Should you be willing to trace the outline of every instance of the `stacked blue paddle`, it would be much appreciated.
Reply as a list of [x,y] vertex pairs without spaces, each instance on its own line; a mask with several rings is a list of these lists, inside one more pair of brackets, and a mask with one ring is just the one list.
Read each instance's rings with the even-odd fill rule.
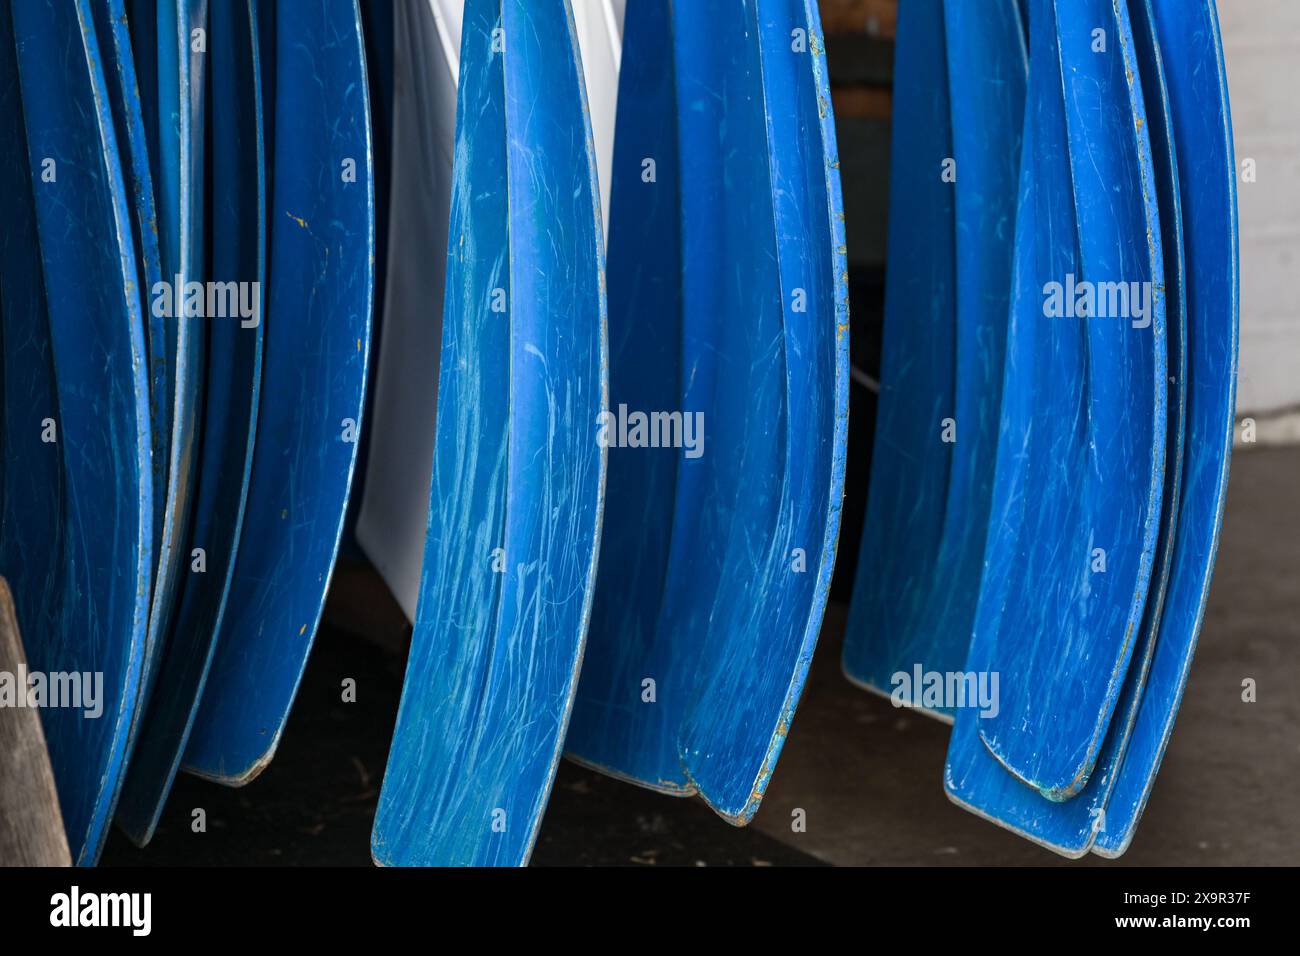
[[77,863],[94,863],[113,817],[138,844],[149,841],[179,765],[233,785],[250,779],[273,754],[316,629],[342,528],[364,395],[373,282],[374,221],[365,65],[356,0],[305,5],[195,0],[58,0],[44,5],[0,2],[0,157],[14,187],[6,191],[0,293],[4,463],[0,520],[0,571],[11,583],[31,671],[91,678],[96,707],[42,709],[69,846]]
[[610,244],[611,405],[620,434],[635,435],[636,418],[681,408],[684,428],[698,421],[695,446],[619,440],[610,450],[609,489],[589,645],[566,748],[573,759],[646,787],[677,795],[698,794],[728,821],[744,825],[758,809],[791,723],[821,626],[838,537],[847,423],[847,287],[838,163],[817,5],[803,0],[767,0],[756,3],[702,5],[644,2],[630,6],[626,19],[615,152]]
[[522,864],[529,856],[561,752],[616,776],[673,794],[698,794],[732,823],[746,823],[757,809],[792,720],[824,611],[838,530],[847,422],[847,300],[842,211],[824,51],[814,3],[788,0],[702,5],[637,2],[625,19],[606,274],[600,209],[573,23],[565,0],[468,0],[460,40],[458,114],[440,356],[428,356],[439,377],[428,530],[410,662],[372,840],[374,858],[382,864]]
[[1221,519],[1232,431],[1237,331],[1237,271],[1234,168],[1222,57],[1213,0],[998,1],[973,20],[969,3],[920,0],[900,7],[884,361],[868,514],[844,655],[846,675],[873,690],[955,721],[944,778],[951,800],[1066,856],[1121,854],[1131,841],[1171,731],[1205,605]]

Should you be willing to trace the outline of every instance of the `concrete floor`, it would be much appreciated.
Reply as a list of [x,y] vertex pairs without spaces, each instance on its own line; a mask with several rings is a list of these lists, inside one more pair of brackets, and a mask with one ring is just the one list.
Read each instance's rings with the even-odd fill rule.
[[[1233,458],[1225,522],[1209,605],[1189,683],[1166,757],[1134,843],[1120,865],[1300,865],[1300,652],[1300,447],[1240,451]],[[998,865],[1013,864],[1114,865],[1094,856],[1074,864],[950,805],[943,792],[942,775],[949,728],[850,686],[840,673],[838,657],[845,608],[837,606],[828,615],[807,691],[769,792],[753,826],[818,858],[836,864]],[[807,833],[790,833],[791,811],[799,806],[807,812]],[[1241,702],[1242,680],[1249,676],[1257,682],[1257,703]]]
[[[844,606],[830,607],[808,687],[763,807],[751,827],[737,830],[715,817],[700,801],[660,796],[563,763],[533,858],[536,865],[873,865],[1114,865],[1095,857],[1073,864],[948,804],[940,782],[949,728],[854,688],[839,673]],[[1133,847],[1118,864],[1206,865],[1300,864],[1300,649],[1300,448],[1253,450],[1235,455],[1220,555],[1197,658],[1168,754]],[[280,751],[270,768],[248,787],[234,791],[182,775],[153,844],[141,852],[114,832],[103,859],[106,864],[284,864],[367,865],[369,828],[385,763],[404,667],[398,639],[404,623],[363,578],[341,576],[355,599],[333,600]],[[340,681],[350,676],[358,679],[358,703],[340,702]],[[207,810],[208,832],[194,834],[189,823],[195,806]],[[1258,702],[1241,702],[1241,682],[1247,676],[1258,682]],[[806,832],[792,833],[791,813],[805,810]],[[381,644],[357,640],[360,629]]]

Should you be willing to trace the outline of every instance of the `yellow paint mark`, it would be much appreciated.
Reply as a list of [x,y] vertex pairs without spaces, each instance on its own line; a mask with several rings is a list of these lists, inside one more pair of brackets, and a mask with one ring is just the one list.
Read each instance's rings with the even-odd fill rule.
[[306,624],[305,624],[300,628],[299,635],[301,636],[305,634],[306,628]]
[[286,215],[292,220],[296,222],[299,226],[305,230],[309,230],[309,225],[304,219],[286,211]]

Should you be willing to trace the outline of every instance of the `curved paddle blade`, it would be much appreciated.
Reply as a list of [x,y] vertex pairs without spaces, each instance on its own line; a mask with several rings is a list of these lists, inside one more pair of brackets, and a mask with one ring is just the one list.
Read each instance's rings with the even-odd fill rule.
[[[13,36],[0,37],[9,76],[13,75],[8,51],[17,50],[30,176],[49,319],[48,334],[57,386],[57,408],[45,412],[58,428],[43,454],[63,456],[62,561],[52,569],[59,589],[49,621],[23,624],[29,637],[28,662],[34,671],[81,675],[84,707],[50,707],[45,712],[45,730],[74,862],[90,865],[97,860],[121,784],[138,697],[152,570],[152,491],[150,473],[150,432],[143,324],[127,188],[120,169],[106,81],[88,2],[41,4],[18,3],[0,10],[6,31],[12,11]],[[31,621],[29,607],[42,601],[18,593],[19,620]],[[39,419],[24,427],[39,430]]]
[[1152,0],[1156,36],[1163,56],[1179,175],[1178,190],[1184,223],[1183,246],[1186,266],[1187,430],[1175,553],[1150,670],[1137,710],[1130,741],[1094,849],[1103,856],[1122,855],[1132,839],[1171,733],[1205,610],[1222,519],[1232,441],[1238,342],[1238,260],[1235,164],[1225,69],[1214,0],[1189,3]]
[[[1173,554],[1173,528],[1178,509],[1179,468],[1183,439],[1183,265],[1176,165],[1159,54],[1145,11],[1145,0],[1132,0],[1136,62],[1148,111],[1156,189],[1160,204],[1169,354],[1169,412],[1166,442],[1171,468],[1167,468],[1155,573],[1128,675],[1094,770],[1082,791],[1072,799],[1055,803],[1008,774],[978,745],[966,753],[965,770],[959,758],[950,762],[950,796],[969,809],[1065,856],[1076,857],[1086,852],[1104,821],[1103,812],[1126,748],[1161,618],[1164,588]],[[1055,58],[1055,36],[1040,34],[1035,42]],[[972,744],[972,726],[962,718],[957,731],[967,747]],[[1059,75],[1050,67],[1048,83],[1060,83]],[[1042,58],[1036,50],[1035,70],[1042,69]],[[1035,71],[1032,82],[1042,82]]]
[[184,758],[184,769],[229,785],[245,784],[266,766],[275,752],[318,626],[345,516],[364,399],[373,288],[374,215],[366,76],[356,0],[333,0],[318,4],[276,3],[274,176],[267,215],[270,261],[261,388],[253,463],[238,554],[214,658]]
[[[608,455],[608,486],[590,634],[566,745],[567,756],[602,771],[667,792],[690,793],[676,754],[676,731],[685,704],[682,690],[674,690],[652,704],[643,703],[644,680],[661,681],[675,666],[676,644],[655,637],[671,545],[674,490],[682,449],[670,447],[620,448],[617,421]],[[667,2],[643,0],[627,11],[619,85],[617,131],[613,166],[608,275],[610,331],[610,409],[667,410],[679,406],[683,384],[680,317],[682,307],[679,173],[671,22]]]
[[[937,659],[935,643],[921,632],[921,623],[936,575],[954,447],[949,430],[955,408],[957,335],[955,189],[944,165],[953,159],[950,96],[942,0],[914,0],[900,7],[895,51],[888,249],[880,390],[866,515],[843,649],[843,670],[851,682],[885,695],[895,688],[894,674]],[[919,695],[907,693],[908,703],[922,705]]]
[[[974,642],[991,642],[990,669],[1000,675],[1001,696],[996,712],[978,715],[981,740],[1010,773],[1054,800],[1075,796],[1087,782],[1102,746],[1133,652],[1151,580],[1163,496],[1168,389],[1163,267],[1159,217],[1150,143],[1127,10],[1106,0],[1055,4],[1071,179],[1040,179],[1040,188],[1060,190],[1072,183],[1079,250],[1078,271],[1044,277],[1039,324],[1079,331],[1074,363],[1059,378],[1036,380],[1033,431],[1003,437],[1029,446],[1021,455],[1031,496],[1024,506],[1020,559],[1011,574],[1011,595],[993,629],[976,631]],[[1098,23],[1109,41],[1097,39]]]
[[[151,406],[159,410],[159,426],[155,426],[154,465],[157,492],[154,551],[156,560],[140,697],[145,704],[150,698],[174,612],[191,509],[202,371],[203,328],[195,313],[203,312],[207,295],[191,295],[202,275],[203,125],[206,0],[160,0],[138,4],[140,14],[154,13],[155,29],[132,39],[135,50],[150,35],[156,39],[156,84],[149,91],[156,100],[148,112],[160,125],[152,135],[156,145],[157,228],[163,280],[149,289],[148,312],[150,351]],[[132,747],[139,729],[136,723],[131,730]],[[121,28],[122,20],[112,12],[115,27]]]
[[[100,40],[115,132],[123,157],[124,173],[130,186],[134,251],[144,292],[146,338],[149,360],[152,480],[155,489],[167,488],[171,413],[166,374],[171,363],[165,356],[165,319],[155,316],[148,306],[163,280],[156,205],[145,110],[124,0],[103,0],[92,5],[96,31]],[[166,495],[154,495],[154,543],[156,549],[163,536]]]
[[197,465],[197,496],[188,553],[195,556],[182,582],[183,597],[163,654],[158,679],[138,738],[117,815],[118,824],[138,846],[150,841],[186,745],[225,617],[240,542],[251,467],[261,375],[263,328],[261,321],[265,268],[265,224],[264,163],[256,7],[254,0],[235,0],[213,6],[211,16],[212,281],[224,290],[217,315],[206,315],[208,341],[202,448]]
[[[781,338],[765,344],[771,367],[735,393],[749,403],[759,387],[775,391],[774,418],[765,424],[778,456],[769,475],[738,474],[740,496],[758,492],[765,481],[774,481],[772,512],[733,524],[722,579],[702,642],[698,697],[681,730],[679,748],[683,768],[706,802],[731,822],[747,823],[758,809],[794,717],[822,623],[838,540],[847,435],[848,335],[847,264],[838,160],[823,37],[815,2],[785,0],[756,5],[758,40],[768,153],[769,194],[773,245],[759,245],[758,257],[775,256]],[[762,422],[750,420],[741,445],[745,458],[764,441]],[[762,323],[752,331],[756,366],[762,359]],[[728,369],[718,376],[722,387],[739,386]],[[728,436],[725,421],[716,433],[725,442]],[[759,284],[757,272],[743,280]],[[714,453],[728,455],[725,444]]]
[[605,457],[596,429],[607,406],[603,256],[597,183],[572,18],[560,0],[468,0],[462,33],[458,119],[435,450],[422,590],[400,709],[372,838],[372,853],[379,864],[519,865],[529,858],[559,757],[590,613],[600,529]]
[[614,408],[607,432],[614,461],[590,652],[568,745],[576,760],[670,794],[699,791],[718,813],[737,823],[748,822],[761,799],[792,718],[821,621],[838,532],[847,396],[847,308],[836,159],[819,26],[813,9],[802,1],[708,7],[643,4],[627,12],[614,179],[611,273]]
[[[365,482],[356,521],[355,537],[410,620],[414,621],[419,598],[436,418],[438,359],[442,313],[429,314],[429,302],[442,303],[455,131],[456,89],[464,0],[431,0],[427,3],[397,4],[392,14],[402,22],[395,32],[395,69],[398,77],[391,192],[400,199],[392,205],[382,330],[377,343],[373,406],[365,454]],[[617,16],[621,0],[583,0],[573,5],[604,214],[608,217],[615,100],[618,84],[621,32]]]
[[[881,475],[880,497],[869,505],[868,521],[880,521],[881,540],[872,539],[873,558],[858,571],[865,592],[855,599],[845,646],[846,671],[873,690],[891,694],[896,701],[950,720],[958,702],[928,694],[924,675],[959,673],[965,661],[979,592],[997,445],[1027,65],[1020,13],[1010,0],[974,7],[966,2],[945,2],[942,28],[953,153],[898,156],[896,169],[911,164],[924,179],[922,191],[947,190],[954,194],[950,227],[943,208],[929,218],[896,224],[904,262],[892,263],[903,286],[888,293],[896,337],[888,344],[897,352],[882,385],[899,378],[885,432],[877,431],[873,476]],[[955,284],[955,363],[938,369],[937,381],[912,380],[934,354],[934,328],[916,318],[917,308],[948,306],[946,295],[910,286],[927,269],[949,272],[950,241]],[[903,127],[899,151],[935,147]],[[928,224],[956,233],[933,240],[912,233]],[[902,65],[928,63],[936,53],[909,50]],[[943,342],[954,316],[942,314],[937,337]],[[912,79],[924,97],[935,79],[924,76]],[[915,197],[897,196],[903,216]],[[894,190],[912,187],[905,177]]]

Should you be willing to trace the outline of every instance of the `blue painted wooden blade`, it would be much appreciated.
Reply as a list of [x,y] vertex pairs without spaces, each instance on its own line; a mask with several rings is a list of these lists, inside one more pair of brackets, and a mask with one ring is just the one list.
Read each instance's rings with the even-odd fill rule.
[[[929,597],[925,602],[915,659],[898,661],[900,671],[910,665],[944,673],[960,670],[967,656],[980,585],[996,457],[1011,281],[1015,218],[1027,76],[1027,54],[1020,11],[1009,1],[974,6],[964,0],[945,0],[944,14],[956,179],[955,221],[957,330],[953,449],[944,508],[942,535]],[[930,706],[913,686],[913,702],[928,710]],[[929,423],[930,441],[936,438],[936,423]],[[951,706],[941,705],[937,710],[951,717]]]
[[[0,574],[8,579],[25,639],[28,667],[71,662],[78,668],[86,662],[76,660],[81,645],[66,641],[60,609],[65,581],[64,532],[65,482],[62,446],[48,441],[50,423],[58,424],[59,402],[51,330],[44,285],[42,259],[12,25],[9,0],[0,3],[0,143],[0,172],[6,187],[0,191],[0,333],[0,448]],[[66,753],[59,787],[68,791],[84,819],[92,771],[79,778],[67,774],[75,755]],[[45,721],[69,720],[72,714],[45,710]],[[98,740],[87,742],[91,760],[99,763]]]
[[[1044,284],[1041,321],[1080,327],[1084,346],[1071,394],[1060,395],[1060,385],[1036,396],[1040,411],[1033,422],[1041,431],[1024,437],[1036,447],[1026,458],[1033,497],[1026,505],[1027,554],[995,631],[974,636],[994,643],[991,668],[1002,676],[998,713],[979,716],[981,739],[998,760],[1020,780],[1057,800],[1074,796],[1084,787],[1097,759],[1130,662],[1149,589],[1163,494],[1168,383],[1163,275],[1159,217],[1149,137],[1127,10],[1104,0],[1055,5],[1079,251],[1079,272],[1050,277],[1065,290],[1056,300]],[[1098,293],[1086,319],[1054,314],[1053,302],[1078,301],[1071,286],[1093,282]],[[1093,52],[1099,23],[1109,39],[1106,53]],[[1051,402],[1054,394],[1064,403],[1058,412]]]
[[117,813],[118,825],[140,846],[150,841],[177,771],[202,694],[227,609],[242,529],[250,475],[260,386],[263,335],[261,291],[265,280],[265,208],[260,74],[255,0],[214,4],[210,19],[212,227],[211,281],[239,286],[224,315],[207,317],[207,356],[202,449],[198,464],[197,498],[188,554],[202,548],[204,565],[197,571],[193,562],[183,580],[183,597],[163,655],[158,681],[148,706]]
[[0,408],[4,412],[0,438],[3,448],[3,473],[0,478],[0,572],[9,579],[22,627],[38,634],[52,633],[57,626],[63,555],[64,470],[60,446],[41,439],[44,419],[58,420],[58,394],[27,143],[13,38],[9,0],[2,0],[0,8],[0,136],[7,148],[0,150],[0,173],[9,187],[0,192],[0,292]]
[[[886,344],[895,356],[886,369],[879,421],[863,556],[869,548],[873,560],[861,562],[845,647],[846,674],[854,681],[939,717],[952,719],[952,703],[926,698],[913,672],[957,672],[965,662],[979,593],[997,442],[1027,63],[1022,20],[1013,0],[982,6],[945,2],[937,37],[943,51],[899,49],[900,66],[922,70],[922,63],[944,55],[952,141],[950,152],[932,152],[939,142],[915,141],[905,125],[897,132],[895,168],[915,167],[894,184],[893,200],[903,207],[890,217],[902,248],[903,261],[890,260],[891,273],[886,318],[895,335]],[[945,209],[927,219],[900,220],[918,200],[913,189],[951,192],[951,224]],[[912,287],[928,268],[955,277],[955,298]],[[916,319],[916,308],[950,309],[938,319],[942,346],[933,342],[934,326]],[[929,70],[906,80],[922,96],[936,81]],[[949,233],[936,239],[915,233],[928,223]],[[955,160],[955,183],[940,178],[949,155]],[[938,356],[948,360],[935,366],[929,383],[917,379]],[[955,321],[956,338],[950,346],[945,337]],[[906,24],[910,31],[923,28],[917,20]],[[919,135],[935,137],[932,127]]]
[[1103,856],[1118,856],[1128,849],[1170,736],[1204,613],[1222,518],[1232,441],[1238,342],[1238,257],[1235,167],[1226,77],[1214,0],[1187,3],[1152,0],[1155,28],[1163,58],[1178,166],[1186,281],[1187,351],[1187,432],[1175,553],[1159,634],[1127,750],[1094,849]]
[[[165,324],[147,306],[163,278],[154,187],[144,109],[124,0],[101,0],[92,4],[96,33],[100,39],[115,133],[123,155],[123,169],[131,194],[132,236],[145,309],[146,345],[149,361],[152,480],[154,488],[165,489],[168,477],[167,458],[170,435],[171,410],[166,399],[168,363],[161,350],[165,347]],[[166,495],[154,495],[153,538],[156,547],[163,535]]]
[[528,860],[559,758],[590,614],[599,539],[606,456],[596,430],[607,403],[603,239],[593,153],[572,16],[562,0],[468,0],[462,30],[453,192],[429,527],[419,603],[403,694],[372,838],[374,860],[384,865],[519,865]]
[[[983,748],[973,744],[974,722],[962,720],[957,733],[963,736],[967,763],[950,762],[948,784],[951,798],[967,808],[1063,855],[1075,857],[1085,854],[1104,818],[1102,814],[1126,747],[1161,617],[1164,590],[1172,560],[1183,438],[1184,371],[1183,268],[1176,160],[1172,152],[1168,107],[1159,57],[1145,12],[1145,0],[1130,0],[1129,7],[1133,14],[1135,55],[1145,103],[1152,144],[1156,190],[1159,200],[1165,275],[1169,360],[1169,413],[1166,440],[1170,466],[1165,473],[1164,505],[1157,548],[1156,569],[1129,672],[1095,768],[1083,790],[1066,802],[1053,802],[1009,775]],[[1036,53],[1035,70],[1044,70],[1047,84],[1060,84],[1053,33],[1043,33],[1036,41],[1047,54]],[[1042,76],[1034,75],[1035,83],[1043,82]]]
[[[683,695],[675,691],[651,706],[642,703],[643,679],[661,679],[677,667],[678,643],[656,638],[671,544],[673,504],[681,449],[608,447],[608,472],[600,557],[587,647],[565,748],[570,758],[622,778],[671,793],[691,793],[677,758],[677,731],[684,709]],[[682,392],[682,273],[679,164],[672,28],[667,0],[643,0],[627,10],[620,69],[608,247],[609,370],[610,408],[644,411],[679,409]],[[654,160],[653,181],[644,180],[646,158]]]
[[[966,671],[986,680],[985,706],[990,710],[999,701],[990,670],[996,628],[1011,594],[1011,579],[1018,566],[1023,528],[1034,520],[1027,507],[1032,487],[1028,466],[1044,455],[1031,441],[1043,431],[1031,429],[1040,395],[1051,400],[1057,415],[1069,408],[1070,422],[1047,419],[1047,423],[1077,427],[1077,403],[1069,404],[1070,391],[1055,397],[1050,388],[1062,381],[1079,392],[1082,347],[1077,326],[1043,320],[1041,290],[1048,277],[1078,265],[1073,203],[1068,186],[1070,174],[1055,21],[1050,0],[1033,0],[1030,13],[1030,62],[1016,224],[1012,295],[1006,346],[1000,433],[984,575]],[[1024,821],[1004,819],[993,809],[1002,801],[1033,797],[1027,804],[1034,810],[1048,802],[1005,772],[981,743],[975,709],[962,707],[957,713],[945,770],[945,789],[951,799],[975,813],[1030,831]],[[1068,442],[1071,431],[1061,430],[1066,440],[1050,435],[1074,454],[1064,463],[1074,469],[1082,454],[1082,442]]]
[[[166,445],[166,485],[157,492],[165,496],[160,537],[155,540],[156,561],[141,690],[142,702],[150,699],[173,618],[186,556],[185,547],[193,502],[203,368],[203,319],[188,314],[192,283],[202,282],[204,254],[202,231],[204,191],[203,155],[205,50],[197,48],[195,31],[206,31],[207,0],[157,0],[157,27],[160,185],[157,205],[163,280],[171,289],[150,288],[149,317],[162,320],[164,341],[161,372],[158,355],[153,356],[155,386],[160,376],[165,384],[161,394],[155,388],[154,405],[170,404],[170,433]],[[132,747],[138,732],[138,722],[131,730]]]
[[[158,117],[159,111],[157,27],[157,0],[125,0],[128,30],[139,93],[141,119],[146,141],[152,178],[156,181],[160,178],[159,136],[160,128]],[[155,206],[159,199],[155,194]]]
[[955,409],[956,329],[955,189],[941,178],[945,159],[954,156],[942,0],[916,0],[900,6],[896,35],[888,248],[880,389],[866,514],[843,651],[843,670],[848,679],[865,688],[889,694],[892,674],[933,655],[933,648],[920,643],[919,625],[934,581],[954,444],[943,441],[943,425]]
[[[740,494],[774,480],[771,510],[733,521],[722,584],[713,599],[712,626],[700,633],[702,652],[696,676],[698,700],[686,717],[678,739],[682,765],[706,803],[732,822],[747,823],[757,810],[793,720],[822,623],[838,542],[848,418],[848,317],[847,262],[838,160],[823,37],[816,5],[805,0],[769,0],[753,5],[760,63],[758,108],[765,112],[772,233],[776,242],[758,245],[746,283],[771,274],[774,253],[780,338],[765,344],[761,327],[744,336],[758,364],[771,355],[769,370],[746,376],[751,386],[775,391],[774,417],[766,422],[751,420],[737,436],[746,461],[757,445],[773,442],[775,470],[761,478],[738,472]],[[742,384],[732,369],[722,369],[718,383]],[[746,404],[755,395],[741,386],[736,393]],[[723,441],[728,437],[726,425],[716,431]],[[755,464],[770,461],[765,450]]]
[[[17,594],[32,670],[93,673],[99,714],[76,708],[46,708],[42,713],[70,846],[77,863],[92,864],[99,854],[125,769],[128,735],[136,705],[146,627],[152,557],[152,502],[148,400],[142,311],[131,229],[130,193],[121,173],[107,85],[88,2],[5,5],[0,14],[6,35],[12,12],[13,36],[0,36],[10,120],[15,116],[13,50],[22,87],[28,161],[48,313],[48,339],[57,386],[57,408],[29,409],[23,430],[39,434],[44,416],[57,422],[57,441],[31,450],[22,467],[42,471],[45,456],[62,455],[63,527],[49,544],[24,537],[44,522],[35,515],[16,530],[19,546],[39,565],[46,547],[62,552],[49,567],[57,581],[54,595],[30,587]],[[37,318],[29,314],[24,320],[34,334],[33,359],[45,352]],[[12,310],[6,310],[6,354],[19,343],[7,330]],[[28,506],[51,505],[55,498],[43,493]],[[22,305],[39,305],[31,286]],[[50,396],[39,381],[33,398]]]
[[[148,233],[157,261],[160,279],[164,277],[161,244],[161,178],[157,30],[157,0],[126,0],[126,25],[130,42],[131,66],[137,88],[138,117],[127,111],[128,124],[139,124],[149,175],[149,203],[153,208]],[[155,553],[161,539],[166,503],[165,493],[171,436],[171,369],[174,359],[168,355],[166,318],[154,315],[150,306],[157,281],[146,276],[149,282],[145,297],[146,346],[148,351],[152,426],[154,434],[153,453],[154,488],[160,489],[154,500],[155,518]],[[115,33],[122,25],[114,4]],[[119,61],[125,59],[125,51],[119,43],[116,50]],[[128,140],[127,147],[133,151],[139,148]],[[167,281],[173,281],[175,276],[166,276]]]
[[267,294],[261,388],[253,466],[235,569],[213,661],[184,760],[185,769],[231,786],[252,779],[272,758],[292,704],[321,615],[337,549],[355,462],[356,434],[361,422],[370,339],[373,280],[374,219],[367,89],[359,17],[355,0],[333,0],[320,4],[275,4],[275,176],[269,192],[270,287]]
[[[701,792],[719,813],[742,824],[755,812],[784,739],[819,629],[837,534],[843,459],[847,336],[838,194],[818,22],[808,4],[655,5],[629,10],[625,27],[611,231],[616,446],[612,482],[591,649],[568,746],[571,756],[620,777],[671,793]],[[694,440],[670,449],[634,447],[635,415],[676,410],[694,430]],[[643,179],[645,156],[656,161],[657,180]],[[665,329],[663,315],[681,316]],[[795,49],[799,30],[808,48]]]

